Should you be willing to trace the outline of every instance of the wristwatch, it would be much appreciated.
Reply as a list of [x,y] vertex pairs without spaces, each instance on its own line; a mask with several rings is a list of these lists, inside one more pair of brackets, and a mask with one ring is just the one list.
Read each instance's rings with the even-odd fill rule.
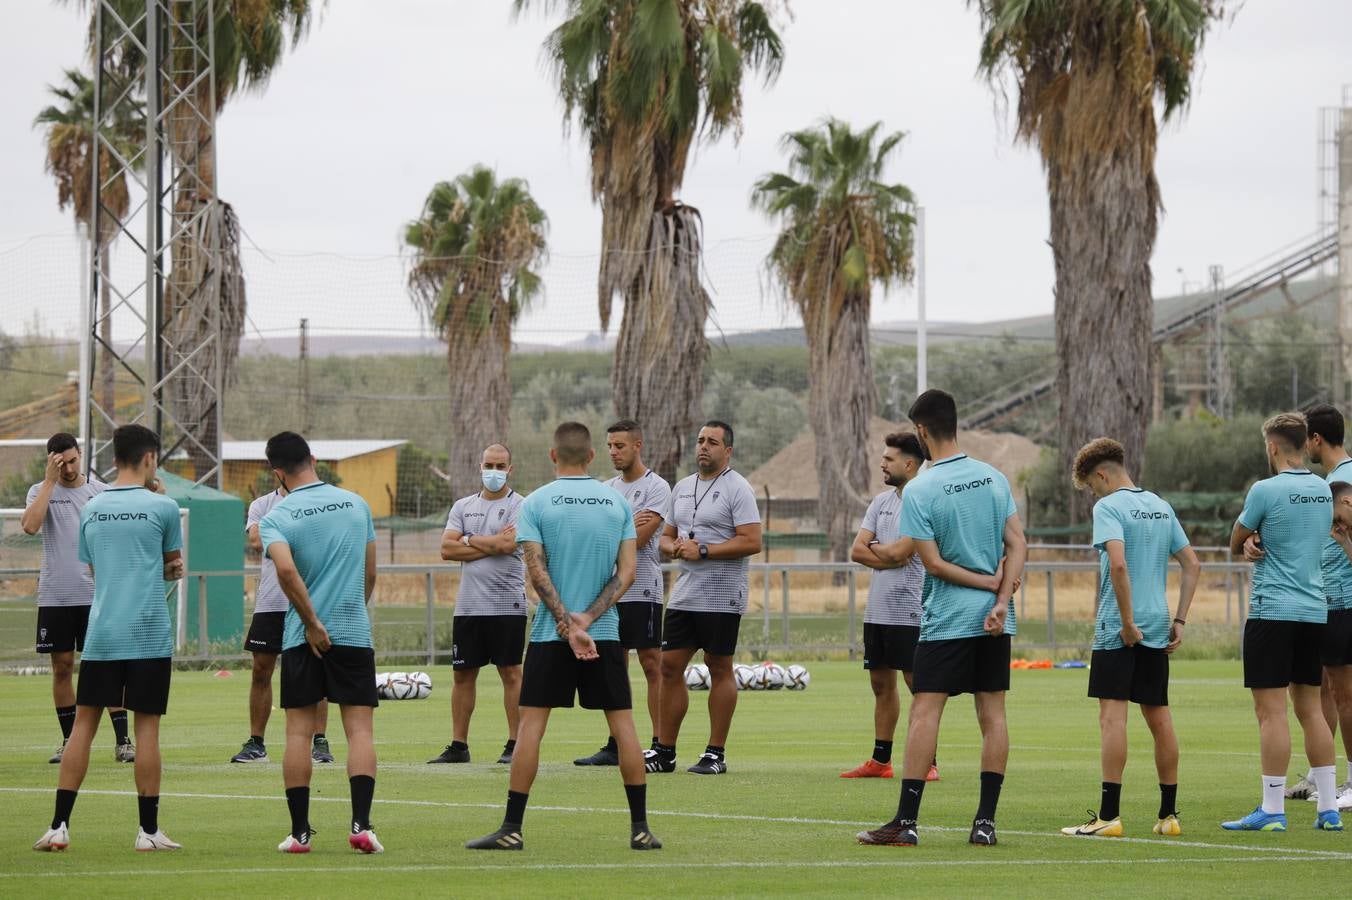
[[461,542],[464,546],[469,547],[471,546],[470,542],[473,535],[472,533],[467,533],[462,536]]
[[699,558],[703,560],[708,560],[709,550],[707,544],[700,543],[698,546]]

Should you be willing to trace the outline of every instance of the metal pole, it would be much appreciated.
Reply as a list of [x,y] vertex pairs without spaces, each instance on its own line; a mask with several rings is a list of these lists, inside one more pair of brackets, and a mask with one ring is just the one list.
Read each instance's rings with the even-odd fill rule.
[[1049,645],[1055,646],[1056,642],[1055,625],[1054,600],[1054,574],[1051,570],[1046,573],[1047,583],[1047,638]]
[[[78,441],[83,455],[86,475],[90,471],[89,398],[89,389],[92,382],[90,367],[93,354],[90,339],[93,323],[89,284],[89,273],[92,266],[91,248],[92,242],[88,239],[89,232],[82,226],[76,226],[80,236],[80,275],[79,279],[81,327],[81,340],[79,350],[78,375]],[[91,141],[96,160],[100,151],[96,136]],[[94,165],[96,179],[98,166]]]
[[786,653],[790,643],[790,630],[789,617],[790,611],[789,578],[788,569],[783,569],[782,574],[782,636],[784,649]]
[[857,635],[856,622],[856,572],[852,569],[847,576],[848,641],[848,657],[852,662],[856,657],[856,639]]
[[198,575],[198,631],[199,645],[198,652],[202,657],[208,655],[208,647],[209,643],[207,619],[207,596],[206,575]]
[[426,617],[427,639],[427,663],[429,667],[435,665],[435,656],[436,650],[435,633],[433,573],[430,569],[426,572],[425,579]]
[[158,363],[160,339],[160,284],[159,265],[162,253],[160,208],[162,203],[160,123],[161,113],[161,96],[159,76],[161,59],[160,40],[160,10],[156,0],[147,0],[146,34],[145,89],[146,141],[144,156],[147,189],[151,192],[145,213],[146,223],[145,297],[146,307],[145,369],[144,378],[145,392],[142,424],[158,432],[155,410],[156,390],[160,380],[160,372]]
[[915,245],[917,301],[916,349],[917,379],[917,395],[927,390],[927,346],[926,289],[925,234],[925,207],[916,207],[916,233]]
[[763,598],[762,602],[763,610],[763,643],[768,649],[770,637],[770,612],[769,608],[771,588],[770,587],[770,570],[767,568],[762,570],[763,588]]

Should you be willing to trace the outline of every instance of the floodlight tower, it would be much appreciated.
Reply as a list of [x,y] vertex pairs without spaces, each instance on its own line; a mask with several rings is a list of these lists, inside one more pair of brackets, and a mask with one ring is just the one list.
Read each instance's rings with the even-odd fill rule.
[[[164,458],[183,450],[192,464],[195,481],[220,486],[222,472],[220,448],[222,407],[221,208],[215,193],[214,131],[217,101],[214,37],[215,0],[146,0],[142,3],[95,0],[93,7],[95,141],[112,162],[109,167],[92,166],[93,235],[109,229],[121,241],[92,241],[82,366],[81,426],[87,440],[86,469],[106,472],[111,466],[111,432],[116,425],[136,421],[161,435]],[[128,157],[120,154],[108,131],[115,117],[138,99],[145,100],[145,143]],[[124,178],[133,188],[126,215],[117,216],[105,198]],[[111,363],[113,385],[106,390],[92,388],[101,363]],[[120,247],[122,264],[114,267],[111,252],[114,242]],[[106,287],[111,302],[100,309],[99,297]]]

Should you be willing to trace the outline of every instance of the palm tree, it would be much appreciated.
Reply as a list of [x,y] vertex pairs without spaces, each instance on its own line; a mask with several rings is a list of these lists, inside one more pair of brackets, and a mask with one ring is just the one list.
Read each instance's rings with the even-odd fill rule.
[[507,441],[512,394],[508,368],[513,324],[543,288],[538,268],[546,259],[547,217],[531,195],[526,181],[514,178],[498,181],[493,170],[480,165],[451,181],[438,182],[428,194],[419,218],[405,225],[403,240],[414,256],[408,280],[411,297],[447,344],[450,394],[449,417],[451,432],[448,464],[452,489],[460,495],[477,486],[481,450],[490,443]]
[[[979,9],[984,29],[980,68],[998,87],[1009,77],[1016,85],[1018,137],[1037,146],[1046,170],[1055,271],[1055,316],[1060,454],[1066,471],[1077,448],[1091,438],[1108,433],[1124,443],[1132,467],[1140,469],[1151,405],[1153,309],[1150,262],[1157,231],[1160,191],[1154,169],[1157,138],[1156,103],[1165,121],[1183,111],[1189,99],[1193,74],[1208,25],[1222,14],[1223,0],[1067,0],[1055,3],[1030,0],[969,0]],[[1072,520],[1087,513],[1087,497],[1077,497]]]
[[575,121],[591,149],[592,197],[602,206],[602,255],[598,277],[598,303],[603,332],[608,329],[614,297],[623,297],[624,307],[611,376],[614,413],[643,422],[649,464],[670,481],[701,410],[706,343],[704,329],[711,303],[700,277],[703,236],[699,211],[676,200],[697,133],[712,141],[729,131],[738,137],[742,119],[742,90],[746,71],[756,70],[770,83],[780,72],[784,48],[771,20],[772,0],[513,0],[518,13],[532,6],[564,6],[565,19],[546,40],[545,54],[554,70],[568,123]]
[[[113,155],[114,151],[126,161],[137,160],[145,138],[144,106],[130,97],[111,111],[105,131],[105,145],[98,151],[98,173],[103,185],[101,196],[104,208],[98,235],[92,235],[94,216],[92,181],[95,162],[94,84],[90,77],[77,69],[66,69],[64,83],[47,87],[59,103],[45,107],[34,119],[34,128],[44,128],[46,143],[45,171],[56,180],[59,209],[71,208],[77,225],[85,237],[96,241],[100,251],[100,341],[106,350],[112,346],[110,285],[108,279],[108,250],[117,233],[116,221],[126,218],[130,205],[127,179]],[[115,405],[114,378],[111,355],[107,352],[98,354],[100,406],[111,415]]]
[[[211,143],[216,115],[229,98],[245,90],[263,88],[289,46],[293,47],[307,35],[316,4],[310,0],[217,0],[214,4],[214,95],[209,80],[199,76],[197,60],[180,46],[179,34],[207,35],[206,2],[169,3],[174,22],[167,23],[162,37],[177,56],[169,62],[180,91],[187,92],[201,116],[188,114],[186,106],[169,119],[167,138],[192,176],[173,191],[172,205],[175,238],[170,249],[172,264],[163,296],[163,335],[167,348],[165,370],[182,361],[181,353],[203,344],[219,326],[222,339],[220,373],[210,356],[193,360],[166,388],[165,401],[173,413],[208,449],[216,443],[214,393],[204,387],[218,378],[223,389],[232,383],[247,307],[239,241],[241,230],[232,206],[220,200],[218,221],[200,222],[203,207],[215,197],[217,180]],[[210,293],[201,289],[208,272],[198,250],[203,228],[217,230],[220,279],[216,310],[202,307]],[[114,61],[122,78],[143,81],[145,60],[135,43],[118,46]],[[144,45],[144,0],[113,0],[112,5],[126,23],[139,23],[137,38]],[[199,479],[207,475],[212,463],[209,452],[190,439],[183,444]],[[90,50],[94,50],[97,22],[93,16],[89,32]],[[83,7],[95,5],[87,0],[65,0]]]
[[847,559],[850,542],[867,500],[870,471],[869,427],[873,412],[875,387],[871,363],[869,329],[873,285],[887,288],[910,281],[913,273],[913,198],[906,185],[883,182],[885,168],[904,136],[902,132],[880,135],[881,122],[856,132],[846,123],[829,117],[816,127],[787,134],[783,143],[789,154],[789,173],[770,173],[755,183],[752,204],[782,222],[782,229],[766,262],[803,320],[809,351],[809,415],[815,438],[815,463],[819,480],[818,518],[834,559]]

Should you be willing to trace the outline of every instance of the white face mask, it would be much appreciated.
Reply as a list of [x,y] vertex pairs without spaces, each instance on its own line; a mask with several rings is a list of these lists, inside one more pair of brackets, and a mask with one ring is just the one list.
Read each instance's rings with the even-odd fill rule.
[[495,492],[501,489],[506,483],[508,475],[507,471],[492,469],[481,470],[482,483],[487,490],[491,492]]

